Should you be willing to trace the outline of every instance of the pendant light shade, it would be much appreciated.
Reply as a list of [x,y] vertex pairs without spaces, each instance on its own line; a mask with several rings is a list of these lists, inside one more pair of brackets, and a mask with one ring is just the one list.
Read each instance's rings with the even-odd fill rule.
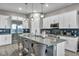
[[40,16],[42,18],[44,18],[43,7],[44,3],[41,3],[41,12],[42,12]]
[[33,2],[32,5],[32,15],[31,20],[33,21],[34,20],[33,15]]
[[34,19],[32,16],[31,18],[32,22]]
[[44,18],[44,14],[42,13],[40,17],[43,18]]

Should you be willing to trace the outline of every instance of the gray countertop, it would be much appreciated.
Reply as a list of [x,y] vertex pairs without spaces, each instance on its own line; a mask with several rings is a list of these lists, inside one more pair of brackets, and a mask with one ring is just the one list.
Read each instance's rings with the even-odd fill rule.
[[[57,39],[52,37],[51,38],[42,38],[42,37],[38,37],[30,34],[21,34],[19,35],[21,38],[24,38],[26,40],[28,39],[38,43],[44,44],[49,46],[51,46],[51,45],[57,45],[59,43],[65,42],[65,40],[62,39]],[[23,40],[23,39],[22,40]]]
[[[59,36],[70,37],[75,38],[79,37],[79,36],[74,36],[62,35],[56,35],[54,36]],[[50,36],[55,35],[53,34],[46,34]]]

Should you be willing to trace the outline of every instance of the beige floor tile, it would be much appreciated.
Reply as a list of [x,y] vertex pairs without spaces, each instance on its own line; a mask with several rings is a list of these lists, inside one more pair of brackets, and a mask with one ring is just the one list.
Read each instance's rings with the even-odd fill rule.
[[[0,47],[0,56],[18,56],[18,45],[16,44],[11,44],[13,45],[1,46]],[[79,52],[75,53],[67,50],[65,50],[65,56],[79,56]]]

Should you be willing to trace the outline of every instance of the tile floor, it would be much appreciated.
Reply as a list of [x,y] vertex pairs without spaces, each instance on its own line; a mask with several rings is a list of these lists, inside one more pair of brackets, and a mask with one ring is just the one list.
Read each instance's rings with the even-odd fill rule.
[[77,52],[77,53],[66,50],[65,52],[65,56],[79,56],[79,52]]
[[[18,49],[18,45],[16,44],[12,44],[12,45],[0,46],[0,56],[18,56],[18,51],[17,53]],[[65,56],[79,56],[79,52],[76,53],[69,51],[66,50],[65,52]]]
[[18,54],[17,55],[18,45],[16,44],[12,44],[12,45],[0,46],[0,56],[17,56]]

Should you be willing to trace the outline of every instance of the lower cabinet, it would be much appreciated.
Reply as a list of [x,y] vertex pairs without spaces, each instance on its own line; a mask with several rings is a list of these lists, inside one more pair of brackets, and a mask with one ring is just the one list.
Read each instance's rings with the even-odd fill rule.
[[12,40],[11,35],[0,35],[0,46],[10,44],[12,43]]
[[77,52],[78,46],[78,37],[72,37],[60,36],[60,39],[62,39],[66,40],[65,47],[65,49],[75,52]]
[[64,56],[65,54],[65,42],[64,42],[57,44],[57,56]]
[[68,38],[67,36],[67,44],[66,42],[67,46],[66,44],[66,49],[71,50],[69,51],[77,52],[78,42],[78,38]]
[[65,40],[64,42],[58,43],[55,45],[46,47],[46,52],[45,50],[46,56],[64,56],[65,54],[65,49],[64,44],[65,46]]

